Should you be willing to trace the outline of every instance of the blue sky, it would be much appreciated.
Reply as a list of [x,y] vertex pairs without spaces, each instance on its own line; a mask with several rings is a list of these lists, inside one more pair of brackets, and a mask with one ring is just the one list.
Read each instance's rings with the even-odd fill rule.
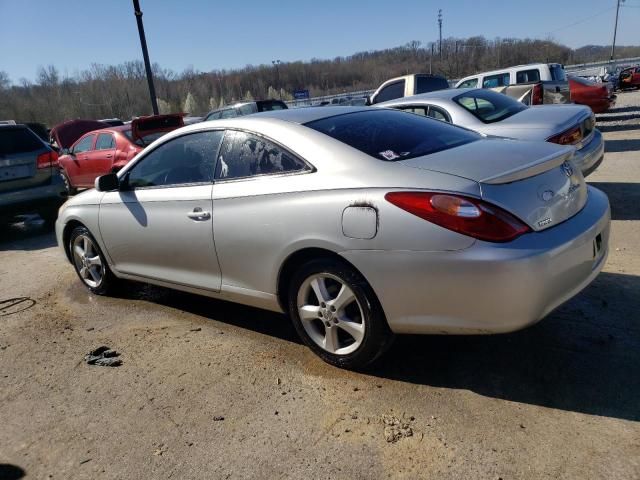
[[[202,71],[269,63],[276,58],[285,61],[331,58],[360,51],[393,47],[415,39],[426,43],[437,39],[436,11],[442,7],[444,17],[443,36],[467,36],[552,38],[571,47],[578,47],[587,44],[611,44],[616,0],[526,0],[511,1],[467,0],[445,1],[413,0],[296,0],[234,0],[140,0],[151,60],[179,72],[189,67]],[[142,58],[131,0],[0,0],[0,70],[6,71],[15,83],[22,77],[32,80],[39,66],[55,64],[62,74],[72,75],[93,63],[114,64]],[[640,0],[626,0],[626,6],[621,9],[617,44],[640,44]]]

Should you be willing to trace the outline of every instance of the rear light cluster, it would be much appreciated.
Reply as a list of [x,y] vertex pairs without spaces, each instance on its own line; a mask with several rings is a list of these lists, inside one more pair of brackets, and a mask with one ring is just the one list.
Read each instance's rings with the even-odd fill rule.
[[542,84],[538,83],[538,84],[534,85],[532,92],[531,103],[531,105],[542,105],[543,103],[543,89]]
[[450,230],[482,240],[492,242],[505,242],[510,241],[527,232],[531,231],[529,227],[511,214],[498,207],[478,199],[455,194],[448,194],[433,192],[390,192],[385,195],[385,199],[394,205],[418,217]]
[[582,132],[580,126],[576,126],[557,135],[552,137],[547,140],[549,142],[558,144],[563,145],[574,145],[582,140]]
[[56,167],[58,166],[58,154],[54,151],[51,151],[38,155],[37,160],[37,168],[39,169],[43,168]]

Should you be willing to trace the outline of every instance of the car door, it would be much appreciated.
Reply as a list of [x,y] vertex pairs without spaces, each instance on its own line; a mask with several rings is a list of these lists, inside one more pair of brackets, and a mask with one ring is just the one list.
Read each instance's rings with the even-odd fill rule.
[[87,152],[87,158],[84,162],[83,166],[84,172],[83,177],[85,183],[89,186],[93,185],[97,177],[110,172],[116,149],[116,143],[113,134],[106,132],[98,133],[94,149]]
[[190,133],[173,138],[150,151],[132,165],[120,176],[122,185],[120,191],[106,193],[102,198],[99,215],[100,232],[108,254],[117,272],[144,278],[215,291],[220,291],[221,278],[212,229],[212,188],[216,158],[224,135],[222,130]]
[[96,134],[87,134],[76,142],[72,147],[70,151],[70,161],[65,164],[65,169],[70,177],[74,186],[85,186],[87,183],[87,162],[89,158],[89,152],[93,149],[96,137]]

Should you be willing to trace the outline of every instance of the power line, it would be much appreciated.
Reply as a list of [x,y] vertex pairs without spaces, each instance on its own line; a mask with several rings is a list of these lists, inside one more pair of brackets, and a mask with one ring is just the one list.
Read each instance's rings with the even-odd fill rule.
[[551,31],[545,32],[548,34],[554,33],[574,26],[585,22],[588,21],[616,8],[616,6],[611,6],[596,13],[588,17],[583,19],[564,26]]

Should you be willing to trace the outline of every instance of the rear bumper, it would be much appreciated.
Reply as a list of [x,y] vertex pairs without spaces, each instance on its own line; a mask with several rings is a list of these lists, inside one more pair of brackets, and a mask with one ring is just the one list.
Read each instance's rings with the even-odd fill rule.
[[66,201],[67,194],[65,185],[60,175],[53,174],[50,184],[41,186],[0,193],[0,215],[5,216],[11,216],[28,213],[32,213],[47,210],[55,210]]
[[[589,186],[589,199],[582,211],[570,219],[548,230],[526,234],[507,244],[495,244],[478,241],[468,249],[446,252],[390,251],[348,251],[341,254],[359,269],[374,289],[384,309],[390,328],[397,333],[426,334],[481,334],[500,333],[518,330],[538,321],[587,286],[602,269],[607,257],[610,222],[609,202],[605,194]],[[594,255],[596,240],[600,248]]]
[[604,141],[602,135],[598,129],[594,129],[593,135],[590,141],[579,150],[576,151],[573,161],[576,166],[580,169],[585,177],[594,171],[604,159]]

